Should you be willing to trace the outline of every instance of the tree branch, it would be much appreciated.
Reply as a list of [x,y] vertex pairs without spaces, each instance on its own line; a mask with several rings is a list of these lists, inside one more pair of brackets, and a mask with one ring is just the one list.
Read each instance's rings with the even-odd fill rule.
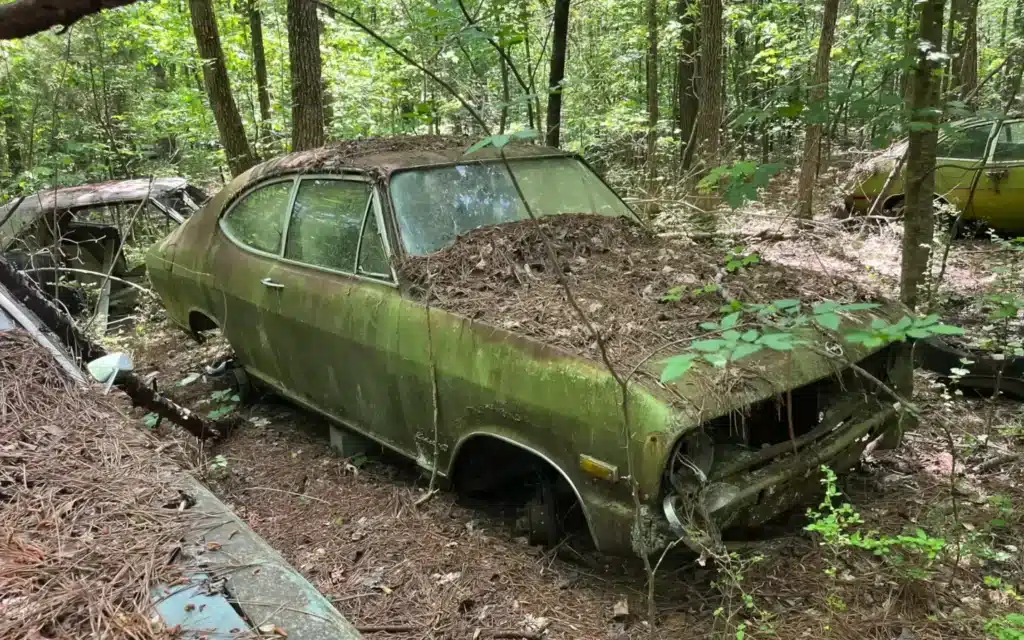
[[321,0],[316,0],[317,4],[323,8],[334,17],[340,17],[347,21],[366,33],[381,44],[396,54],[409,64],[421,71],[446,90],[449,94],[455,98],[477,123],[487,135],[490,135],[490,130],[486,123],[472,105],[456,91],[454,87],[442,79],[399,48],[388,41],[372,29],[353,16],[336,8]]
[[134,3],[138,0],[74,0],[70,1],[50,0],[17,0],[6,4],[0,4],[0,40],[7,40],[21,38],[36,34],[55,26],[61,26],[64,30],[82,18],[105,9],[110,9]]

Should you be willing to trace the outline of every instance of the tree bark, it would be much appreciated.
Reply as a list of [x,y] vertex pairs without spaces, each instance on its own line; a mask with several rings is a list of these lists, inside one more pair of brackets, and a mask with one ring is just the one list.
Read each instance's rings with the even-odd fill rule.
[[551,60],[549,79],[549,93],[547,107],[546,134],[546,145],[559,148],[562,99],[562,82],[564,78],[567,48],[567,37],[570,7],[570,0],[555,0],[553,20],[553,34]]
[[[689,141],[691,132],[696,122],[698,103],[695,89],[697,40],[697,24],[690,13],[690,9],[694,0],[678,0],[676,5],[677,11],[677,17],[682,29],[677,68],[678,100],[678,112],[677,127],[679,131],[679,139],[684,142]],[[684,165],[683,170],[688,169]]]
[[653,197],[657,172],[657,158],[656,153],[658,134],[659,108],[658,75],[658,45],[657,0],[647,0],[646,4],[647,36],[646,81],[648,119],[647,138],[648,197]]
[[6,40],[26,37],[46,30],[54,26],[68,27],[84,17],[105,9],[110,9],[134,3],[136,0],[18,0],[0,5],[0,40]]
[[21,123],[13,95],[8,95],[0,105],[0,115],[4,128],[4,140],[9,173],[13,179],[23,172],[23,161],[21,153]]
[[697,81],[699,106],[698,111],[697,130],[698,150],[702,161],[707,168],[717,165],[720,157],[721,129],[723,118],[723,90],[724,86],[722,30],[723,5],[721,0],[708,0],[700,4],[701,20],[700,29],[701,47],[698,63],[699,76]]
[[262,22],[262,14],[258,4],[258,0],[250,0],[248,15],[252,46],[254,74],[256,79],[259,108],[260,112],[261,123],[265,128],[272,116],[267,67]]
[[[835,32],[839,0],[825,0],[823,20],[816,59],[814,75],[809,93],[808,103],[813,109],[817,108],[823,114],[829,112],[824,108],[828,98],[828,89],[830,65],[830,58]],[[818,173],[823,125],[822,121],[813,121],[808,124],[805,136],[802,163],[798,186],[798,197],[796,217],[807,219],[812,218],[813,193],[815,181]]]
[[254,165],[256,160],[246,136],[242,121],[232,94],[219,36],[212,0],[190,0],[191,19],[199,53],[203,60],[203,73],[204,81],[226,156],[229,168],[233,175],[238,175]]
[[939,51],[941,46],[944,0],[925,0],[919,7],[918,56],[911,83],[908,110],[914,120],[910,129],[905,175],[904,226],[901,271],[901,301],[912,309],[919,302],[919,291],[925,278],[934,228],[933,214],[938,118],[933,109],[937,106],[940,83],[935,77],[939,65],[928,58],[928,53]]
[[288,39],[291,74],[292,120],[292,151],[321,147],[325,143],[323,97],[322,66],[319,38],[319,21],[315,0],[287,0]]
[[960,43],[957,70],[957,83],[960,88],[960,98],[964,99],[975,91],[978,84],[978,33],[977,24],[979,0],[967,0],[964,17],[962,38]]

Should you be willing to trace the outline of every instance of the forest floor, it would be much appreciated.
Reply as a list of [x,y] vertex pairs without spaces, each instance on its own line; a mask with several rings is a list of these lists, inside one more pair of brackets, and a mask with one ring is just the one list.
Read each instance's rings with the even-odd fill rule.
[[[1024,423],[1019,402],[950,395],[927,374],[917,375],[920,422],[896,452],[873,452],[839,486],[863,521],[850,527],[870,539],[906,534],[919,540],[890,543],[888,556],[879,556],[849,543],[826,544],[803,529],[809,518],[799,509],[788,520],[749,536],[723,564],[701,563],[682,552],[666,561],[655,576],[656,628],[648,628],[646,578],[640,562],[606,557],[573,540],[551,551],[532,546],[516,536],[501,510],[460,503],[454,494],[441,492],[419,505],[428,484],[413,465],[388,456],[344,459],[329,447],[324,420],[270,396],[232,411],[239,428],[213,449],[200,451],[183,438],[177,442],[192,455],[198,474],[371,638],[672,638],[743,637],[884,639],[983,638],[1008,614],[1024,612],[1018,593],[1024,592],[1024,461]],[[765,259],[813,270],[833,278],[852,279],[893,292],[899,276],[900,235],[897,227],[840,230],[830,221],[799,231],[764,207],[750,206],[739,214],[725,216],[719,230],[735,232],[736,244],[761,252]],[[166,322],[156,318],[128,342],[140,370],[155,372],[162,390],[197,409],[216,410],[228,401],[216,379],[197,374],[230,351],[217,339],[198,347]],[[988,240],[958,241],[950,255],[946,278],[952,296],[976,296],[994,277],[985,257],[994,249]],[[930,560],[925,549],[929,538],[944,539],[946,551]]]

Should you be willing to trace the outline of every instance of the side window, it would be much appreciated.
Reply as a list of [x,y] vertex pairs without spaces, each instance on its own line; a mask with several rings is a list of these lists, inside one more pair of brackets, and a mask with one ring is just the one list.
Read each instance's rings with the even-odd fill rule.
[[252,248],[274,254],[279,252],[282,238],[284,215],[293,185],[291,181],[270,184],[251,192],[234,205],[226,214],[222,223],[225,229],[234,239]]
[[369,204],[371,187],[368,183],[333,179],[307,179],[301,181],[296,197],[289,225],[284,257],[312,265],[352,273],[356,265],[356,256],[362,223]]
[[381,236],[378,230],[377,220],[372,206],[368,211],[360,246],[360,254],[358,266],[359,273],[390,278],[390,268]]
[[999,161],[1009,162],[1016,161],[1024,161],[1024,122],[1012,122],[1003,124],[996,142],[996,146],[993,155],[993,161]]
[[955,129],[951,131],[938,143],[937,156],[941,158],[972,159],[980,160],[984,153],[990,131],[992,125],[984,125],[963,129]]

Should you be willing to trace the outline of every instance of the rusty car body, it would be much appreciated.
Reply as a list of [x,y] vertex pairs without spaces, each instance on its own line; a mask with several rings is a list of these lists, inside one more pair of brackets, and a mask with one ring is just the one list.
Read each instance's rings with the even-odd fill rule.
[[[504,170],[496,150],[484,149],[465,156],[466,146],[441,139],[407,146],[366,142],[295,153],[256,166],[235,179],[192,218],[149,252],[149,274],[172,320],[191,333],[220,328],[245,370],[284,396],[374,440],[458,485],[465,475],[518,471],[535,464],[569,487],[598,549],[619,553],[654,548],[686,533],[695,519],[715,527],[756,525],[794,503],[802,486],[818,487],[818,466],[823,462],[845,470],[858,460],[863,447],[892,424],[893,407],[857,385],[850,371],[808,350],[779,362],[774,353],[756,357],[761,374],[733,392],[722,393],[712,372],[695,373],[672,385],[658,384],[659,358],[643,364],[653,375],[628,386],[629,434],[623,429],[623,398],[617,383],[598,359],[581,357],[506,328],[427,305],[412,292],[401,265],[411,256],[428,256],[474,226],[502,224],[488,213],[463,219],[461,228],[440,224],[425,213],[431,206],[466,207],[468,195],[434,178]],[[505,151],[525,190],[555,200],[582,183],[596,213],[632,218],[632,211],[576,156],[550,147],[509,145]],[[848,357],[883,380],[891,365],[887,350],[858,350],[845,344]],[[777,400],[789,398],[792,434],[779,421]],[[503,191],[477,191],[476,200],[509,205]],[[435,227],[437,242],[422,242],[424,225]],[[749,429],[738,429],[734,417],[746,411]],[[575,201],[562,209],[580,211]]]
[[[15,199],[0,209],[0,252],[51,293],[55,291],[74,314],[77,305],[73,303],[75,291],[59,283],[71,281],[99,286],[104,317],[110,306],[127,311],[133,306],[137,290],[125,282],[137,283],[144,275],[143,250],[183,222],[206,201],[208,195],[181,177],[122,180],[50,189]],[[97,274],[108,274],[114,277],[109,279]]]

